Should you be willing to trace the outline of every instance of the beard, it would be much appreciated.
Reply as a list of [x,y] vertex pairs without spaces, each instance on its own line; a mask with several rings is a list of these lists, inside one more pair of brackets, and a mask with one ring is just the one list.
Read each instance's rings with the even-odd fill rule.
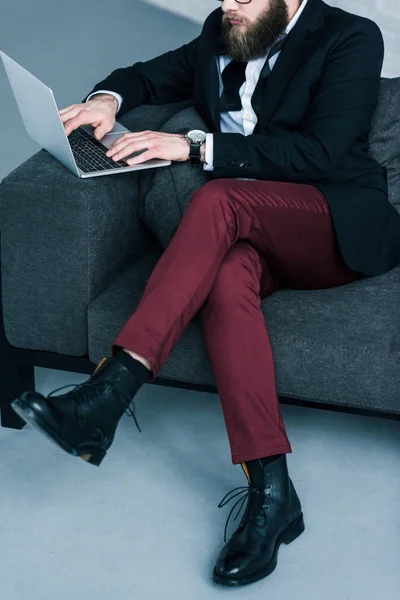
[[226,53],[234,60],[244,63],[265,56],[267,50],[284,30],[287,26],[289,22],[289,15],[287,6],[285,0],[271,0],[269,7],[260,16],[254,23],[247,24],[245,19],[241,18],[243,25],[233,25],[227,20],[222,21],[221,31],[218,40],[226,49]]

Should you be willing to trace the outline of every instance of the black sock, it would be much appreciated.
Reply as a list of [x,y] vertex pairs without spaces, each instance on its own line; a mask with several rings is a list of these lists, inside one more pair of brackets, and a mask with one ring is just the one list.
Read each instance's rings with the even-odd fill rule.
[[283,456],[283,454],[277,454],[279,455],[275,455],[266,457],[260,459],[263,465],[264,466]]
[[121,349],[117,353],[115,357],[118,361],[122,363],[139,381],[147,382],[149,378],[151,371],[146,367],[141,362],[134,358],[128,353]]

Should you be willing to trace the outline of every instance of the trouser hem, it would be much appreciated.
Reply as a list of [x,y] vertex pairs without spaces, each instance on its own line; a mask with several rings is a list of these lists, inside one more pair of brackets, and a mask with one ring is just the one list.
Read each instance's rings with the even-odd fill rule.
[[245,452],[236,454],[232,454],[232,460],[233,464],[239,464],[244,462],[277,454],[283,454],[292,453],[292,448],[286,445],[281,447],[277,446],[273,447],[267,447],[260,450],[249,450]]

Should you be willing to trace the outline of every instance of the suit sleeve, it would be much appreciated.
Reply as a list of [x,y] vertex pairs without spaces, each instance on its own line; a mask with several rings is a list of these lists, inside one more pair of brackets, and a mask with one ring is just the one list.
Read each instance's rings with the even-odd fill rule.
[[119,113],[120,116],[130,110],[144,104],[166,104],[190,99],[193,95],[193,87],[199,37],[172,51],[167,52],[146,62],[137,62],[131,66],[115,70],[106,78],[97,84],[81,102],[86,102],[89,95],[96,91],[103,90],[111,90],[122,96],[123,100]]
[[245,176],[261,179],[279,180],[283,178],[288,181],[298,182],[324,179],[348,153],[361,134],[370,130],[373,113],[378,101],[380,78],[384,53],[384,44],[380,28],[371,20],[363,19],[344,31],[327,57],[317,90],[303,120],[295,131],[284,131],[271,134],[252,134],[248,136],[218,132],[213,134],[214,147],[213,178]]

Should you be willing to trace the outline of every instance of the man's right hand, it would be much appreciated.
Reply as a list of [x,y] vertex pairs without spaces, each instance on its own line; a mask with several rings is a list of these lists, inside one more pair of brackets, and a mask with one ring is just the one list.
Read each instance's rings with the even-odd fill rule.
[[66,108],[59,111],[60,116],[67,136],[74,130],[83,125],[92,125],[95,129],[94,133],[95,138],[99,140],[106,134],[113,129],[116,121],[116,114],[118,107],[118,102],[116,98],[108,94],[96,94],[92,99],[81,104],[74,104]]

